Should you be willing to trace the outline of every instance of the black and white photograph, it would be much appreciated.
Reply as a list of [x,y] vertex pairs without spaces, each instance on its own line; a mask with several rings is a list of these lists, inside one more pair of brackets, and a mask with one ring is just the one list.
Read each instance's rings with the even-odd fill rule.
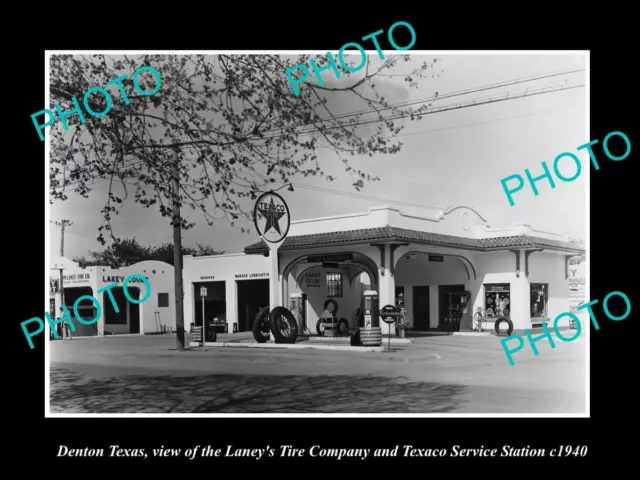
[[[357,417],[397,416],[432,417],[589,417],[590,334],[589,295],[589,178],[622,157],[629,139],[622,131],[600,139],[592,154],[589,109],[589,51],[427,51],[408,48],[412,35],[398,27],[396,50],[375,48],[304,52],[190,51],[46,51],[48,95],[43,111],[32,114],[34,142],[44,142],[48,172],[45,253],[49,271],[46,318],[22,325],[26,345],[43,336],[46,367],[45,404],[46,417],[240,417],[244,416]],[[624,315],[624,299],[609,299],[612,316]]]

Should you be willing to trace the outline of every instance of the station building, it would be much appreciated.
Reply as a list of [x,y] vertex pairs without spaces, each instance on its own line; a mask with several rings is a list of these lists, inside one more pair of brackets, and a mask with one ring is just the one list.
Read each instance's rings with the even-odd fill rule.
[[[271,255],[269,245],[262,240],[244,248],[244,253],[203,257],[185,256],[183,266],[185,324],[202,325],[202,307],[207,321],[224,319],[230,332],[250,330],[256,311],[263,306],[288,305],[293,294],[305,294],[305,325],[311,333],[327,299],[334,299],[338,304],[337,316],[346,318],[352,326],[353,313],[361,304],[365,289],[378,291],[379,307],[390,304],[405,308],[412,320],[413,330],[472,330],[472,315],[479,309],[488,319],[488,329],[500,314],[510,317],[517,332],[535,327],[570,309],[569,259],[584,254],[584,249],[558,234],[537,230],[528,225],[520,224],[507,228],[492,228],[484,217],[473,208],[456,205],[444,209],[420,210],[379,207],[360,213],[292,221],[288,235],[275,256]],[[199,291],[202,286],[208,287],[204,301]],[[380,321],[384,333],[388,333],[390,327]],[[560,323],[561,328],[569,325],[566,316]]]
[[[63,314],[61,308],[60,281],[60,269],[62,269],[62,282],[64,293],[64,302],[72,317],[76,330],[69,333],[73,337],[96,336],[115,334],[141,334],[159,332],[164,330],[175,331],[175,312],[174,269],[172,265],[159,261],[145,261],[129,266],[117,269],[113,269],[107,266],[94,266],[82,268],[78,263],[63,257],[53,257],[50,266],[50,299],[49,312],[52,318],[60,318]],[[86,295],[93,296],[100,302],[101,314],[97,322],[90,325],[82,324],[74,318],[73,306],[77,299]],[[133,274],[139,274],[145,276],[151,286],[151,293],[147,300],[138,304],[128,301],[124,294],[123,280]],[[140,279],[135,278],[127,283],[127,291],[132,298],[139,300],[147,295],[146,286]],[[96,306],[90,299],[83,299],[78,305],[78,313],[89,322],[96,317]],[[97,293],[101,288],[117,282],[118,286],[111,289],[119,311],[115,310],[107,292]]]

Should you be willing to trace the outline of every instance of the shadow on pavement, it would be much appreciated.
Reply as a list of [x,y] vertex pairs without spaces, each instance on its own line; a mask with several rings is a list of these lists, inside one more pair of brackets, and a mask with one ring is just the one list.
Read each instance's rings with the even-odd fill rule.
[[65,369],[51,368],[51,413],[444,413],[454,411],[459,405],[458,396],[464,393],[465,386],[436,383],[411,382],[401,377],[395,378],[376,376],[330,375],[288,375],[284,376],[250,375],[149,376],[133,375],[105,378],[89,378]]
[[407,338],[426,337],[433,337],[450,336],[454,333],[445,331],[431,330],[421,330],[423,331],[410,330],[405,333]]

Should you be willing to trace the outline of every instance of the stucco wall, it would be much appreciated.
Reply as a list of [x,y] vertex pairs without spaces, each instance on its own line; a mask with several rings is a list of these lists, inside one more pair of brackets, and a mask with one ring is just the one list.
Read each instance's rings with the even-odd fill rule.
[[[125,278],[133,274],[140,274],[146,277],[151,285],[151,293],[148,299],[139,304],[140,333],[156,331],[157,322],[155,312],[160,312],[160,320],[162,324],[170,326],[175,330],[175,315],[174,270],[173,266],[164,262],[154,261],[146,261],[118,269],[100,266],[81,268],[75,263],[58,257],[52,260],[52,266],[64,266],[64,289],[76,287],[88,287],[92,289],[92,295],[100,301],[102,313],[98,321],[94,326],[83,326],[78,322],[73,322],[83,328],[77,328],[75,336],[95,334],[96,327],[100,335],[106,332],[123,333],[130,333],[129,324],[105,325],[104,310],[105,301],[111,303],[107,292],[98,293],[97,291],[110,284],[116,283],[121,287]],[[158,307],[158,293],[169,293],[168,307]],[[143,283],[136,283],[129,281],[128,288],[140,288],[140,298],[144,298],[147,289]],[[57,277],[56,270],[51,270],[52,276]]]
[[[485,284],[510,284],[510,317],[514,325],[514,329],[521,330],[530,326],[529,313],[529,303],[530,299],[527,280],[524,274],[524,254],[519,251],[520,261],[520,275],[516,275],[516,255],[511,252],[479,252],[474,255],[477,272],[477,281],[473,283],[474,302],[472,311],[476,313],[478,306],[485,310]],[[493,331],[494,325],[493,320],[488,320],[487,328]]]
[[[362,296],[362,282],[359,274],[360,266],[344,264],[338,269],[323,269],[320,264],[310,264],[303,261],[294,265],[286,277],[286,282],[282,282],[285,307],[289,304],[289,297],[292,293],[301,292],[307,293],[307,326],[314,333],[317,320],[323,311],[324,302],[327,298],[327,289],[325,273],[329,271],[339,271],[343,273],[343,298],[335,298],[339,305],[338,317],[347,318],[351,327],[353,312],[359,307]],[[304,260],[308,255],[320,255],[353,253],[355,262],[364,259],[358,255],[365,255],[371,269],[371,273],[376,281],[379,275],[378,268],[380,264],[380,250],[370,245],[358,245],[352,246],[315,248],[279,253],[279,265],[281,274],[298,259]],[[314,275],[320,274],[318,287],[311,286],[313,278],[306,278],[307,273]],[[352,284],[351,280],[356,277]],[[299,277],[304,271],[304,275]]]
[[[146,333],[155,332],[158,328],[158,322],[155,312],[159,312],[159,318],[160,324],[170,327],[175,331],[175,306],[174,267],[168,263],[157,261],[144,261],[136,264],[118,269],[112,269],[108,267],[95,267],[97,290],[112,283],[117,283],[122,287],[123,280],[133,274],[139,274],[145,276],[151,285],[151,293],[147,300],[139,304],[140,320],[140,333]],[[129,333],[129,325],[111,325],[104,325],[106,331],[118,333]],[[147,295],[145,284],[128,282],[128,286],[140,288],[140,300]],[[169,300],[167,307],[159,307],[159,293],[167,293]],[[108,295],[103,291],[100,299],[102,303],[109,301]]]
[[293,282],[289,293],[294,293],[298,292],[307,294],[307,325],[311,332],[315,332],[315,326],[318,319],[324,310],[324,303],[328,298],[328,288],[326,280],[326,274],[330,272],[340,273],[342,277],[342,297],[332,297],[338,304],[337,318],[347,318],[351,327],[353,313],[360,304],[362,289],[359,274],[354,280],[353,284],[350,283],[352,269],[348,268],[324,268],[320,266],[316,266],[308,269],[305,269],[298,278],[299,282]]

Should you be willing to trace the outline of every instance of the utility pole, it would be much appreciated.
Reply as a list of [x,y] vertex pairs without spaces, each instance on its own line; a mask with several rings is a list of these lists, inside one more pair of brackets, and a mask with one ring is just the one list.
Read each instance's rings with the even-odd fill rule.
[[67,221],[63,219],[61,223],[61,231],[60,250],[60,256],[64,258],[64,237],[66,222]]
[[180,200],[179,159],[177,148],[173,148],[172,189],[172,215],[174,258],[175,303],[177,346],[178,350],[185,351],[184,317],[183,304],[183,288],[181,234]]
[[51,221],[54,225],[62,227],[61,228],[60,249],[60,256],[64,258],[64,249],[65,227],[69,226],[73,223],[72,222],[68,220],[63,219],[59,222],[55,221]]
[[[69,220],[62,219],[61,222],[51,222],[61,227],[60,254],[61,257],[64,257],[64,240],[65,226],[72,224]],[[60,302],[61,312],[64,312],[65,301],[64,292],[63,268],[59,268],[60,278],[59,286],[60,292]],[[70,336],[65,324],[65,331],[63,332],[63,328],[61,324],[55,325],[58,330],[58,334],[64,338],[66,337],[65,333]]]

